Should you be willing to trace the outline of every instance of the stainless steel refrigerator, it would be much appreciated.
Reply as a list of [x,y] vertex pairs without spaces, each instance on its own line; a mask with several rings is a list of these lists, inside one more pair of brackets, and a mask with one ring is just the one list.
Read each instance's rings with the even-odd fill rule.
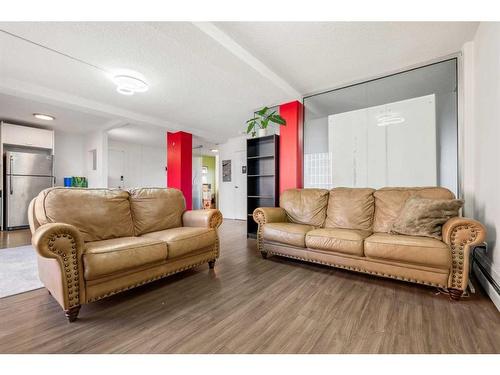
[[53,171],[53,159],[52,155],[40,153],[17,152],[7,151],[5,154],[5,182],[4,186],[5,206],[5,228],[9,230],[28,226],[28,217],[27,215],[29,202],[41,191],[46,188],[52,187],[54,182]]

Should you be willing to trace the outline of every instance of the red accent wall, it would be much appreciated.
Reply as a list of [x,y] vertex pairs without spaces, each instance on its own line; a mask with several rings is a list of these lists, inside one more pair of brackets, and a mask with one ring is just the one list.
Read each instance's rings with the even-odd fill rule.
[[167,132],[167,187],[176,188],[182,191],[186,201],[186,209],[191,210],[192,208],[192,134],[180,131],[175,133]]
[[279,155],[280,153],[279,188],[280,194],[286,189],[303,187],[303,178],[302,174],[303,166],[303,105],[298,100],[280,105],[279,110],[280,115],[286,120],[286,126],[280,126],[280,144]]

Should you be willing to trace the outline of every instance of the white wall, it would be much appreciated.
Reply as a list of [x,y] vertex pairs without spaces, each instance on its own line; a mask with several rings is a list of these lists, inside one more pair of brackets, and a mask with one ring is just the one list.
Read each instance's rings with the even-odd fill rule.
[[[230,138],[226,143],[219,145],[219,157],[217,162],[219,171],[218,175],[219,179],[218,187],[219,193],[219,209],[225,218],[236,219],[246,219],[246,174],[242,175],[240,170],[241,166],[239,161],[243,154],[246,159],[246,135],[240,137]],[[222,160],[232,160],[232,178],[231,182],[222,182],[222,168],[221,166]],[[238,186],[237,190],[234,186]]]
[[471,134],[470,139],[465,139],[465,155],[473,161],[464,173],[467,179],[463,185],[473,190],[469,196],[473,196],[472,216],[486,225],[488,232],[487,240],[489,247],[486,261],[491,275],[500,284],[500,251],[497,237],[500,226],[500,168],[499,164],[500,158],[500,53],[500,23],[482,22],[479,27],[473,41],[473,48],[467,48],[463,50],[474,54],[465,58],[473,59],[472,66],[472,84],[465,88],[470,92],[464,96],[473,102],[472,109],[473,117],[470,112],[464,117],[470,122],[466,124],[465,135]]
[[[84,142],[85,175],[88,177],[88,185],[90,188],[107,187],[108,183],[108,140],[107,133],[103,131],[97,131],[86,134]],[[95,150],[97,162],[95,170],[93,167],[91,151]]]
[[[166,187],[166,174],[165,170],[166,162],[166,147],[157,147],[125,142],[120,142],[109,139],[107,149],[122,152],[123,158],[123,171],[118,174],[123,173],[124,179],[124,188],[145,187]],[[111,170],[113,163],[109,163],[108,172],[109,176],[113,175],[116,171]]]
[[85,176],[85,170],[84,147],[85,137],[81,134],[64,132],[62,131],[55,131],[55,146],[54,165],[56,181],[56,186],[64,186],[64,177],[81,176]]
[[[107,134],[102,132],[95,132],[83,134],[55,131],[55,153],[54,162],[56,181],[57,186],[64,186],[64,177],[79,176],[86,176],[89,180],[89,187],[108,187],[108,182],[109,166],[108,154],[110,149],[123,151],[124,158],[123,164],[126,187],[153,186],[166,186],[165,166],[166,162],[166,149],[161,147],[154,147],[131,143],[119,142],[107,139]],[[89,152],[94,149],[97,151],[97,171],[91,170],[91,160]]]

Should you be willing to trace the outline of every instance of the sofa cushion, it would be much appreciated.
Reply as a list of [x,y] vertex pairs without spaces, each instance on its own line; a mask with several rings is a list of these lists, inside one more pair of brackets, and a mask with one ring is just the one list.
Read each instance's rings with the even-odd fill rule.
[[80,231],[85,242],[96,241],[129,236],[134,236],[134,228],[132,220],[128,193],[122,190],[100,189],[65,188],[58,187],[44,190],[39,194],[35,202],[36,219],[42,225],[48,223],[65,223],[73,225]]
[[89,242],[85,244],[85,251],[83,256],[84,268],[84,276],[86,280],[93,280],[110,275],[135,269],[147,265],[157,264],[165,262],[167,258],[167,245],[161,241],[147,238],[131,237],[124,237],[122,238],[110,239],[106,240]]
[[305,239],[306,233],[314,229],[314,227],[309,225],[305,225],[292,223],[266,223],[263,228],[263,236],[264,240],[300,247],[305,247]]
[[280,197],[280,206],[286,211],[289,221],[293,223],[309,225],[317,227],[323,226],[326,216],[326,212],[328,200],[328,190],[322,189],[290,189],[283,192]]
[[366,188],[347,188],[341,187],[330,190],[325,227],[365,230],[371,230],[373,221],[373,216],[375,207],[373,194],[376,189]]
[[445,269],[451,268],[451,249],[443,242],[432,238],[381,233],[376,233],[365,239],[364,255],[369,258],[383,259],[403,263],[407,263]]
[[307,233],[305,241],[308,248],[349,254],[359,256],[363,256],[364,239],[370,236],[372,233],[368,231],[349,229],[327,228],[322,228],[313,230]]
[[436,199],[455,199],[454,194],[448,189],[440,187],[424,187],[420,188],[383,188],[378,190],[374,193],[375,203],[375,209],[373,227],[373,232],[382,232],[389,233],[391,230],[395,220],[399,215],[407,199],[411,196],[416,196],[421,198]]
[[159,231],[153,232],[142,235],[141,238],[147,238],[159,240],[166,242],[168,247],[168,258],[174,258],[181,257],[194,251],[215,245],[217,238],[216,231],[210,228],[194,227],[178,227]]
[[130,190],[130,201],[133,221],[136,235],[168,229],[182,226],[182,215],[185,209],[185,201],[182,192],[176,189],[160,188],[140,188]]

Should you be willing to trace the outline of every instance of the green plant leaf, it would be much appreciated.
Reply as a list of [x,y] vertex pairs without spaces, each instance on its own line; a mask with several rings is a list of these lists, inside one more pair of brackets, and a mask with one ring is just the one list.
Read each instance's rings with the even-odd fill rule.
[[255,122],[254,120],[253,122],[249,123],[247,129],[247,134],[251,132],[253,129],[256,123]]
[[258,111],[256,113],[261,116],[264,116],[268,110],[269,108],[266,106],[264,107]]
[[260,127],[263,129],[266,129],[268,126],[269,122],[269,118],[266,118],[262,120],[261,123]]
[[270,119],[271,121],[280,125],[286,125],[286,120],[284,118],[277,114],[276,114],[270,117]]
[[272,117],[274,116],[275,112],[274,110],[273,112],[269,114],[264,117],[267,121],[271,120],[272,122]]
[[256,117],[253,118],[246,121],[246,123],[248,123],[252,121],[255,121],[256,119]]

